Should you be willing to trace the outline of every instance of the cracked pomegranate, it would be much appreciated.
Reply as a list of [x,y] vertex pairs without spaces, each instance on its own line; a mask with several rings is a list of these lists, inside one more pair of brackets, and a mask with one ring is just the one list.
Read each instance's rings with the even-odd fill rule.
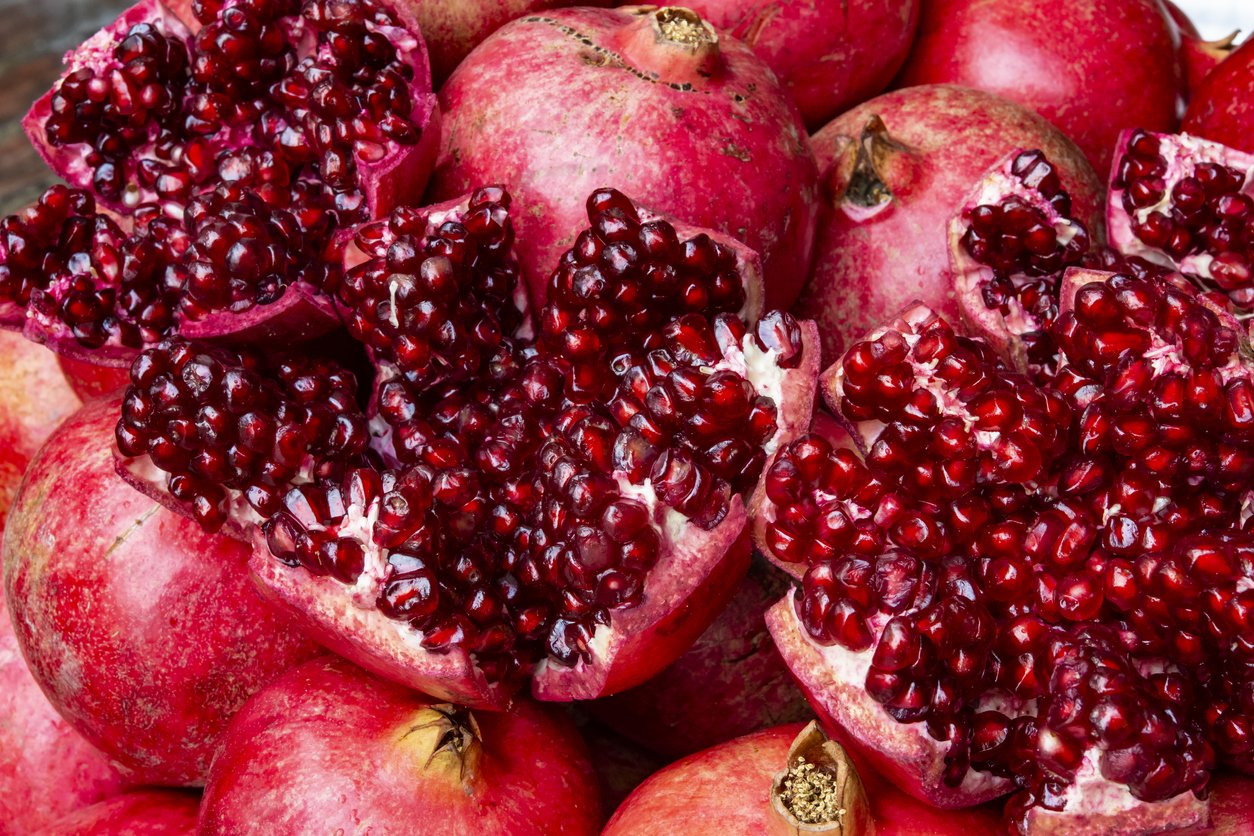
[[[116,399],[93,402],[65,421],[34,458],[10,513],[2,544],[5,591],[18,641],[33,674],[55,707],[78,732],[133,773],[138,782],[191,786],[202,782],[226,722],[248,696],[286,668],[320,653],[284,616],[259,599],[246,576],[247,545],[207,532],[135,491],[116,474],[111,440],[121,405]],[[174,641],[172,635],[194,633],[195,641]]]
[[675,660],[721,610],[748,566],[745,503],[771,450],[808,426],[818,363],[815,327],[774,311],[761,316],[761,280],[756,255],[740,244],[651,215],[614,190],[597,190],[587,200],[588,224],[551,274],[547,305],[532,323],[520,285],[508,194],[490,186],[461,201],[421,210],[398,209],[388,220],[361,228],[339,297],[350,329],[369,349],[376,375],[366,414],[353,402],[354,380],[347,373],[176,342],[151,348],[135,363],[116,436],[128,479],[210,527],[252,531],[258,545],[251,569],[273,596],[292,606],[322,643],[384,676],[461,704],[500,706],[529,675],[534,693],[544,699],[592,698],[634,686]]
[[1077,142],[1097,171],[1108,172],[1117,135],[1131,125],[1165,132],[1176,128],[1187,87],[1179,50],[1179,32],[1160,0],[1062,0],[1047,6],[1030,1],[988,3],[980,0],[936,0],[924,4],[917,40],[896,83],[902,86],[942,83],[964,85],[1006,97],[1036,111]]
[[794,310],[820,324],[825,362],[831,363],[869,330],[892,317],[913,300],[922,301],[956,322],[959,310],[945,227],[996,160],[1020,148],[1040,148],[1055,167],[1063,188],[1073,197],[1073,210],[1098,242],[1102,240],[1100,182],[1075,145],[1041,117],[998,96],[954,86],[937,85],[903,89],[872,99],[836,119],[814,137],[815,148],[824,172],[824,197],[814,269]]
[[795,724],[776,727],[747,735],[687,757],[650,777],[621,805],[604,831],[605,836],[660,836],[664,834],[783,833],[873,833],[885,836],[964,834],[968,836],[993,836],[1002,832],[996,811],[986,807],[957,812],[938,810],[909,797],[866,768],[856,769],[846,753],[813,725]]
[[596,835],[602,821],[598,784],[584,744],[570,721],[552,709],[520,699],[508,712],[475,712],[439,701],[376,678],[340,659],[327,658],[296,668],[253,697],[232,721],[206,787],[199,834],[232,834],[246,831],[258,821],[284,833],[373,831],[394,832],[402,821],[416,831],[431,826],[448,833],[567,834],[573,836]]
[[1126,132],[1121,138],[1108,194],[1108,223],[1112,243],[1121,253],[1183,272],[1202,289],[1224,295],[1243,312],[1254,309],[1254,172],[1254,156],[1191,135],[1168,135],[1136,130]]
[[329,298],[340,278],[335,230],[379,216],[423,191],[440,131],[424,45],[403,5],[392,8],[374,0],[198,0],[178,10],[189,16],[183,22],[157,0],[143,0],[68,56],[66,72],[24,119],[25,131],[50,166],[71,185],[53,187],[33,206],[0,222],[0,320],[74,358],[108,366],[124,365],[142,346],[176,334],[191,338],[231,336],[236,341],[314,337],[339,325]]
[[824,398],[849,426],[852,445],[834,446],[821,436],[805,436],[782,450],[767,470],[763,546],[803,583],[768,615],[768,625],[814,705],[847,743],[916,796],[945,807],[973,803],[1019,788],[1007,810],[1020,829],[1119,827],[1130,833],[1162,819],[1182,828],[1205,821],[1204,788],[1217,759],[1249,770],[1254,752],[1248,703],[1254,672],[1249,644],[1253,542],[1242,529],[1254,459],[1254,375],[1244,326],[1181,277],[1080,273],[1100,281],[1063,281],[1059,312],[1047,329],[1058,354],[1057,372],[1042,387],[1007,367],[984,342],[959,335],[935,313],[918,306],[855,345],[822,377]]
[[610,185],[655,210],[739,239],[761,255],[767,307],[791,305],[810,266],[817,205],[815,161],[797,111],[768,67],[746,45],[733,38],[722,38],[698,15],[682,7],[633,6],[616,9],[567,9],[520,17],[485,40],[456,71],[439,93],[446,121],[442,151],[431,184],[437,199],[452,199],[485,183],[502,182],[527,211],[516,215],[519,266],[536,308],[543,306],[549,271],[585,225],[580,202],[594,189]]

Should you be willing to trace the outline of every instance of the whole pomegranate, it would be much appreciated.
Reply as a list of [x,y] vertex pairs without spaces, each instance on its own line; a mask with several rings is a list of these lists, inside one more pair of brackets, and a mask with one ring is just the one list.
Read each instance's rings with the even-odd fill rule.
[[1233,53],[1238,32],[1234,32],[1222,38],[1211,41],[1204,40],[1195,24],[1181,8],[1170,0],[1162,1],[1176,27],[1181,41],[1180,48],[1190,101],[1202,87],[1205,78],[1223,61]]
[[5,590],[22,654],[54,706],[78,732],[130,770],[140,782],[188,786],[203,781],[225,723],[248,696],[284,669],[320,651],[258,597],[248,581],[244,567],[250,552],[246,544],[207,532],[132,489],[115,471],[111,439],[122,403],[118,399],[94,402],[64,422],[35,457],[10,513],[3,544]]
[[819,323],[825,361],[832,362],[873,327],[895,315],[912,300],[923,301],[946,317],[957,318],[959,306],[950,264],[947,224],[994,161],[1019,148],[1041,149],[1056,166],[1064,188],[1072,195],[1074,215],[1086,224],[1094,240],[1102,241],[1101,185],[1079,149],[1044,119],[1016,104],[991,94],[954,86],[938,85],[903,89],[872,99],[836,119],[813,138],[823,171],[824,198],[814,269],[794,311]]
[[1254,309],[1254,178],[1254,155],[1186,134],[1177,135],[1159,134],[1137,129],[1122,134],[1108,192],[1107,220],[1112,244],[1123,255],[1136,257],[1164,268],[1181,271],[1203,290],[1220,294],[1244,313]]
[[1119,132],[1137,126],[1156,131],[1174,130],[1183,106],[1186,80],[1178,51],[1179,34],[1160,0],[1060,0],[1046,5],[1030,0],[991,3],[984,0],[930,0],[924,4],[916,42],[896,82],[902,86],[942,83],[961,84],[1005,96],[1041,114],[1076,142],[1099,173],[1108,171]]
[[572,5],[591,6],[609,5],[608,0],[591,0],[587,2],[572,3],[565,0],[400,0],[409,10],[420,29],[429,51],[432,73],[437,87],[445,81],[453,71],[477,45],[507,22],[529,13],[539,13],[555,8]]
[[764,62],[739,40],[720,37],[706,21],[684,8],[639,6],[608,10],[580,8],[526,16],[504,27],[481,44],[456,71],[440,93],[445,138],[431,187],[437,199],[451,199],[484,183],[502,182],[527,211],[516,214],[519,262],[536,308],[543,304],[550,271],[584,226],[581,202],[593,189],[611,185],[651,208],[739,239],[762,256],[767,307],[787,307],[795,298],[811,261],[816,210],[816,165],[795,108]]
[[675,833],[698,834],[830,832],[835,833],[874,833],[878,836],[946,835],[993,836],[1002,832],[996,810],[980,808],[958,812],[938,810],[909,797],[868,770],[858,771],[840,746],[826,739],[817,726],[797,723],[761,730],[687,757],[652,776],[625,800],[604,830],[604,836],[661,836]]
[[192,836],[197,830],[198,801],[194,794],[178,791],[148,789],[126,793],[90,806],[65,816],[47,828],[31,832],[33,836]]
[[0,532],[4,530],[5,519],[29,460],[61,421],[79,407],[79,400],[58,368],[55,354],[16,335],[0,331]]
[[19,836],[38,830],[70,812],[121,792],[127,786],[127,779],[119,767],[79,735],[53,708],[30,673],[20,653],[7,608],[0,596],[0,780],[0,835]]
[[583,708],[604,725],[651,751],[673,760],[771,725],[801,720],[811,716],[807,705],[777,651],[765,626],[764,613],[788,587],[780,572],[758,558],[724,610],[688,650],[663,671],[630,691],[586,704]]
[[68,56],[65,72],[22,121],[27,135],[53,170],[70,184],[52,187],[36,204],[0,222],[0,321],[74,358],[114,368],[127,365],[139,348],[169,336],[296,340],[325,334],[340,325],[331,300],[340,276],[337,230],[378,216],[422,193],[438,147],[438,113],[424,44],[405,5],[391,6],[383,0],[320,0],[303,4],[275,0],[201,0],[177,4],[184,21],[158,0],[142,0]]
[[700,0],[686,4],[717,28],[747,43],[770,66],[795,101],[807,126],[816,131],[838,114],[884,90],[905,61],[911,47],[919,15],[919,0],[816,0],[800,3],[783,0]]
[[403,821],[411,831],[437,830],[445,833],[596,834],[602,820],[598,786],[583,742],[570,721],[549,709],[521,699],[507,712],[476,712],[427,697],[373,677],[341,659],[329,657],[294,669],[254,696],[232,721],[204,792],[199,833],[236,835],[264,821],[270,832],[394,832]]
[[685,651],[721,610],[748,568],[746,505],[770,450],[808,427],[819,358],[814,326],[778,312],[761,314],[761,278],[756,255],[739,243],[656,217],[613,189],[596,190],[585,202],[586,226],[551,274],[547,306],[531,320],[513,252],[512,216],[529,216],[499,187],[484,187],[465,199],[420,210],[400,209],[386,221],[360,229],[340,297],[349,332],[368,347],[376,378],[363,413],[353,375],[331,362],[170,342],[146,351],[136,362],[116,436],[127,478],[208,527],[250,533],[257,545],[250,569],[270,595],[288,605],[323,644],[383,676],[461,705],[503,707],[529,677],[534,695],[551,700],[587,699],[621,691],[647,679]]
[[1254,109],[1249,92],[1254,82],[1254,38],[1248,38],[1213,70],[1195,88],[1182,126],[1185,132],[1219,142],[1244,152],[1254,154]]

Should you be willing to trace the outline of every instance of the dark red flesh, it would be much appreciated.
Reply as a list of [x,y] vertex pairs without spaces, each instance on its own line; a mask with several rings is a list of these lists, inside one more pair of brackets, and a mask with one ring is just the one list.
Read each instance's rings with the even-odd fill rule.
[[[238,499],[234,523],[258,522],[275,559],[355,585],[377,553],[383,578],[375,608],[418,632],[428,651],[467,650],[490,681],[515,681],[543,657],[567,666],[591,659],[591,638],[613,611],[639,606],[663,542],[660,527],[669,508],[687,518],[692,538],[718,526],[757,481],[777,426],[778,406],[723,360],[749,341],[784,368],[799,362],[803,337],[793,317],[773,312],[750,328],[736,316],[747,298],[733,251],[702,234],[682,241],[669,222],[647,220],[617,191],[597,191],[588,201],[590,226],[555,271],[537,338],[517,302],[508,194],[487,187],[472,195],[461,210],[434,218],[407,208],[357,232],[361,260],[347,272],[339,294],[351,330],[370,350],[377,378],[370,410],[371,449],[365,450],[364,422],[354,406],[352,377],[328,369],[279,366],[277,378],[256,358],[243,353],[202,360],[203,350],[176,342],[147,351],[135,366],[118,437],[123,456],[146,457],[167,474],[165,486],[209,527],[220,525]],[[355,514],[377,513],[374,523],[350,529]],[[647,480],[657,500],[639,494]]]

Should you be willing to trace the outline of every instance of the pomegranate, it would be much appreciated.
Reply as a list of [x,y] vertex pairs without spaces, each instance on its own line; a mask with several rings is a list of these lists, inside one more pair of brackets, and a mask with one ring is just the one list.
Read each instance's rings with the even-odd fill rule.
[[764,622],[764,612],[787,588],[778,571],[755,558],[748,575],[723,611],[693,645],[669,667],[640,686],[615,696],[589,703],[584,708],[601,723],[642,746],[669,759],[682,757],[731,739],[769,726],[805,719],[812,715],[774,645]]
[[15,335],[0,331],[0,533],[3,532],[6,516],[28,462],[59,423],[78,408],[80,402],[58,369],[54,354]]
[[[1190,101],[1202,87],[1205,77],[1217,66],[1233,53],[1238,32],[1213,41],[1204,40],[1194,23],[1183,10],[1171,0],[1162,1],[1176,27],[1181,41],[1180,47]],[[1186,126],[1185,130],[1192,130]]]
[[1254,783],[1248,778],[1222,773],[1214,776],[1211,785],[1212,836],[1240,836],[1254,830]]
[[941,807],[976,803],[1018,788],[1007,810],[1019,830],[1140,832],[1159,822],[1183,829],[1206,822],[1202,794],[1217,759],[1249,771],[1254,753],[1249,700],[1254,681],[1248,617],[1253,605],[1254,542],[1243,528],[1254,457],[1254,377],[1245,327],[1180,275],[1113,275],[1087,270],[1062,282],[1057,314],[1047,328],[1059,361],[1041,384],[1010,369],[984,341],[960,336],[938,315],[918,305],[856,344],[821,379],[825,402],[847,424],[853,444],[834,445],[820,435],[805,436],[782,448],[766,472],[761,545],[802,583],[766,615],[785,660],[834,734],[906,790]]
[[1159,0],[1064,0],[1044,6],[1031,0],[991,3],[978,0],[935,0],[924,4],[916,42],[896,82],[903,86],[940,83],[960,84],[1003,95],[1039,113],[1076,141],[1098,172],[1109,170],[1116,139],[1123,129],[1137,125],[1156,132],[1174,130],[1184,105],[1185,79],[1178,50],[1178,31]]
[[502,182],[528,211],[517,214],[518,258],[535,307],[542,306],[550,270],[585,225],[579,201],[594,189],[608,184],[627,193],[644,205],[741,240],[762,256],[767,308],[786,307],[795,299],[811,260],[816,209],[816,166],[797,112],[767,66],[740,41],[720,37],[704,20],[685,8],[640,6],[609,10],[580,8],[524,17],[499,30],[472,53],[441,90],[440,101],[446,120],[443,146],[431,186],[437,199],[451,199],[486,182]]
[[[432,73],[437,86],[443,83],[455,69],[477,45],[503,25],[523,15],[576,4],[562,0],[406,0],[405,4],[418,24],[429,50]],[[580,1],[579,6],[608,6],[607,0],[593,0],[586,2]]]
[[149,789],[123,794],[67,815],[46,829],[32,832],[34,836],[190,836],[196,832],[198,805],[196,795],[187,792]]
[[745,503],[771,450],[808,426],[819,359],[814,326],[776,311],[762,315],[758,258],[742,245],[656,217],[611,188],[587,198],[587,225],[551,274],[547,305],[533,322],[522,307],[508,193],[489,186],[460,201],[423,210],[398,209],[387,221],[361,229],[340,296],[349,328],[369,349],[377,376],[366,415],[354,404],[352,376],[332,368],[176,342],[148,349],[135,364],[117,435],[123,470],[134,483],[209,527],[251,532],[257,546],[251,569],[269,594],[290,606],[323,644],[383,676],[461,705],[501,707],[529,675],[533,694],[549,700],[589,699],[633,687],[674,661],[721,611],[749,564]]
[[834,362],[848,346],[916,298],[955,321],[959,311],[946,236],[947,224],[993,163],[1016,149],[1040,149],[1056,167],[1063,187],[1073,198],[1073,215],[1085,223],[1095,241],[1102,242],[1101,185],[1080,151],[1048,122],[1016,104],[987,93],[945,85],[910,88],[885,94],[842,115],[814,137],[815,149],[824,170],[825,203],[821,216],[815,268],[794,311],[819,323],[825,361]]
[[127,786],[127,778],[119,768],[72,729],[50,704],[31,675],[20,653],[6,606],[0,596],[0,777],[0,833],[15,836],[38,830],[70,812],[116,794]]
[[129,382],[129,365],[123,357],[120,364],[114,365],[98,362],[99,357],[88,361],[61,353],[57,355],[57,361],[70,387],[78,397],[85,401],[98,397],[110,395],[126,387]]
[[683,759],[649,778],[620,806],[604,832],[604,836],[649,836],[676,833],[702,834],[739,833],[872,833],[887,836],[964,834],[968,836],[993,836],[1002,832],[996,811],[982,808],[958,812],[937,810],[904,794],[868,770],[857,771],[846,753],[812,724],[804,727],[801,723],[774,727],[735,739]]
[[774,71],[797,104],[806,124],[815,131],[840,113],[883,91],[904,63],[912,43],[919,16],[919,0],[848,0],[796,3],[785,0],[701,0],[687,5],[716,27],[747,43]]
[[243,833],[259,821],[276,832],[393,832],[401,821],[420,831],[423,823],[448,833],[596,834],[602,820],[597,785],[584,743],[567,718],[522,699],[507,712],[477,712],[439,701],[373,677],[341,659],[330,657],[293,669],[252,698],[231,723],[205,790],[199,831],[202,835]]
[[399,202],[417,197],[425,186],[438,142],[437,109],[424,44],[404,6],[388,7],[379,0],[197,0],[181,8],[188,26],[157,0],[142,0],[68,56],[65,73],[24,119],[25,131],[44,158],[71,186],[54,186],[34,205],[0,223],[0,319],[73,356],[112,366],[124,365],[140,347],[180,332],[189,339],[228,336],[238,341],[318,336],[339,325],[329,300],[340,277],[334,236],[337,228],[386,214]]
[[1254,140],[1250,137],[1254,124],[1254,108],[1250,102],[1249,90],[1254,83],[1254,38],[1248,38],[1196,86],[1184,119],[1183,128],[1186,132],[1228,145],[1244,152],[1254,154]]
[[1224,295],[1243,312],[1254,307],[1254,156],[1214,142],[1187,135],[1168,135],[1133,129],[1122,136],[1108,195],[1108,224],[1112,243],[1120,253],[1183,272],[1205,290]]
[[76,730],[145,782],[188,786],[202,782],[226,721],[249,695],[289,666],[320,652],[256,595],[243,570],[251,550],[241,542],[210,534],[130,488],[115,472],[110,440],[122,404],[118,400],[93,402],[61,425],[34,459],[10,513],[3,546],[5,588],[19,644],[33,674],[56,708]]

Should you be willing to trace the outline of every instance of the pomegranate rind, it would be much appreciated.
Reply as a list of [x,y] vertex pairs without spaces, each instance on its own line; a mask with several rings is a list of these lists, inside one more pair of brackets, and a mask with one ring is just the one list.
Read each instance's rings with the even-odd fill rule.
[[796,615],[795,590],[791,591],[766,613],[766,623],[776,645],[826,730],[857,758],[869,764],[910,795],[936,807],[950,809],[977,805],[1010,793],[1015,788],[1011,780],[970,770],[957,788],[944,785],[944,744],[930,737],[923,723],[899,724],[865,691],[865,679],[873,651],[853,653],[837,645],[827,647],[817,644],[807,634]]
[[[642,602],[633,608],[610,614],[610,624],[598,628],[592,638],[592,660],[567,667],[541,661],[532,679],[532,693],[538,700],[563,701],[608,696],[640,684],[662,670],[689,648],[725,606],[747,573],[751,555],[744,504],[736,497],[722,523],[693,543],[681,538],[664,548],[648,577]],[[684,520],[678,524],[696,533],[695,526]]]
[[[289,285],[277,301],[264,305],[257,305],[238,313],[214,313],[197,320],[183,320],[179,329],[180,337],[191,340],[217,340],[234,344],[264,344],[302,342],[322,336],[338,328],[342,323],[331,298],[318,289],[303,283]],[[94,352],[83,352],[90,357]]]
[[477,668],[468,653],[458,647],[442,654],[429,651],[421,646],[421,635],[404,623],[390,619],[375,607],[356,607],[345,585],[328,576],[317,577],[300,567],[289,567],[272,557],[262,535],[254,538],[254,552],[249,561],[249,569],[257,587],[266,598],[283,606],[311,637],[332,651],[383,677],[434,697],[474,708],[505,710],[510,704],[513,690],[498,683],[490,683]]
[[1209,832],[1211,819],[1208,802],[1188,791],[1158,802],[1145,802],[1134,797],[1125,787],[1103,778],[1090,756],[1077,772],[1076,781],[1067,790],[1065,807],[1058,812],[1039,807],[1030,808],[1022,820],[1013,824],[1014,833],[1053,836],[1085,836],[1096,832],[1106,836],[1147,836],[1160,833],[1169,833],[1184,836]]
[[[1182,177],[1188,175],[1198,163],[1212,162],[1239,170],[1245,177],[1243,192],[1248,195],[1254,187],[1254,156],[1216,142],[1187,134],[1150,133],[1159,142],[1159,154],[1167,165],[1161,177],[1168,187],[1159,203],[1138,209],[1136,214],[1142,219],[1170,205],[1173,199],[1170,187]],[[1122,132],[1119,141],[1107,196],[1107,227],[1111,245],[1122,255],[1139,257],[1155,264],[1206,278],[1210,277],[1210,255],[1205,253],[1190,254],[1178,262],[1161,249],[1147,245],[1138,238],[1133,229],[1133,218],[1123,206],[1124,189],[1117,186],[1118,162],[1126,155],[1136,130]]]

